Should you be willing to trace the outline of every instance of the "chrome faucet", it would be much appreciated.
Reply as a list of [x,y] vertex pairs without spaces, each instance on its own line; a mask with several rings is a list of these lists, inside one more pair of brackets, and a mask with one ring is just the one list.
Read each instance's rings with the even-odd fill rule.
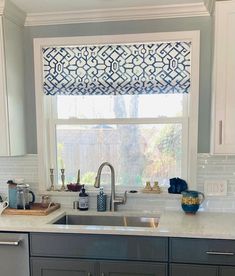
[[110,211],[115,211],[116,209],[116,205],[119,204],[125,204],[126,202],[127,197],[126,194],[127,194],[126,190],[123,197],[116,197],[115,190],[115,174],[114,167],[108,162],[103,162],[98,169],[97,175],[95,181],[94,187],[98,188],[100,187],[100,183],[101,173],[104,166],[108,166],[110,168],[111,172],[111,189],[110,206]]

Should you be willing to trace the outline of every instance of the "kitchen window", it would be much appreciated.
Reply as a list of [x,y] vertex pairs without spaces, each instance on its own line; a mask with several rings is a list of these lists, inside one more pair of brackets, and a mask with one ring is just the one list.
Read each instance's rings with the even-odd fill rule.
[[[81,42],[77,38],[35,39],[35,67],[38,132],[39,163],[40,168],[39,177],[43,179],[43,183],[48,183],[42,189],[49,187],[49,168],[55,168],[56,176],[56,182],[60,187],[60,169],[65,167],[66,183],[75,182],[77,170],[81,169],[81,183],[93,186],[96,173],[99,166],[102,162],[107,161],[114,165],[116,176],[116,184],[122,189],[129,187],[138,189],[142,187],[146,181],[158,181],[163,185],[167,184],[170,177],[181,177],[187,180],[193,186],[195,182],[195,170],[197,147],[198,64],[199,52],[199,37],[198,32],[182,32],[176,33],[149,34],[96,37],[83,37]],[[142,93],[130,94],[125,93],[116,95],[95,93],[91,95],[84,93],[80,95],[75,94],[65,95],[57,91],[54,95],[48,84],[46,88],[50,95],[43,95],[43,84],[45,89],[45,76],[51,69],[46,73],[42,71],[48,67],[42,66],[42,51],[49,51],[55,47],[66,47],[63,45],[77,45],[78,41],[82,45],[92,45],[112,43],[124,43],[158,41],[170,42],[179,41],[189,41],[191,45],[191,60],[190,93],[184,93],[180,91],[176,93]],[[110,179],[108,167],[103,173],[102,181],[104,186],[109,184]]]

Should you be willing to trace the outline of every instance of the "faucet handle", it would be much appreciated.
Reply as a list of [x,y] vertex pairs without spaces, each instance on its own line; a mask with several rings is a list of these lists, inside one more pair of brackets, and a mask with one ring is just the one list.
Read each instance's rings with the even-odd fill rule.
[[119,196],[115,197],[114,201],[113,199],[114,203],[119,204],[125,204],[127,200],[127,191],[125,191],[124,196]]
[[127,200],[127,191],[124,192],[123,200],[123,204],[125,204]]

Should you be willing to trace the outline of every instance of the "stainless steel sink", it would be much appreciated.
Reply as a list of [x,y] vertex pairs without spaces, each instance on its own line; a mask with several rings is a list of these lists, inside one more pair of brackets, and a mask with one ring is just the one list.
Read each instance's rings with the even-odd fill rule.
[[54,222],[53,224],[64,225],[82,225],[103,226],[112,226],[133,227],[144,227],[155,228],[158,226],[159,218],[157,217],[148,217],[140,216],[142,217],[132,216],[106,216],[80,215],[66,215]]

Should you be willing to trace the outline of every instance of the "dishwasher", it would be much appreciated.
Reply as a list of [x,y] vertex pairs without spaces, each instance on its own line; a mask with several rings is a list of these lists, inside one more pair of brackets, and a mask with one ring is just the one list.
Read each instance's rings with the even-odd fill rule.
[[1,232],[0,235],[0,275],[9,276],[30,276],[29,269],[29,253],[28,234],[22,233],[5,233]]

